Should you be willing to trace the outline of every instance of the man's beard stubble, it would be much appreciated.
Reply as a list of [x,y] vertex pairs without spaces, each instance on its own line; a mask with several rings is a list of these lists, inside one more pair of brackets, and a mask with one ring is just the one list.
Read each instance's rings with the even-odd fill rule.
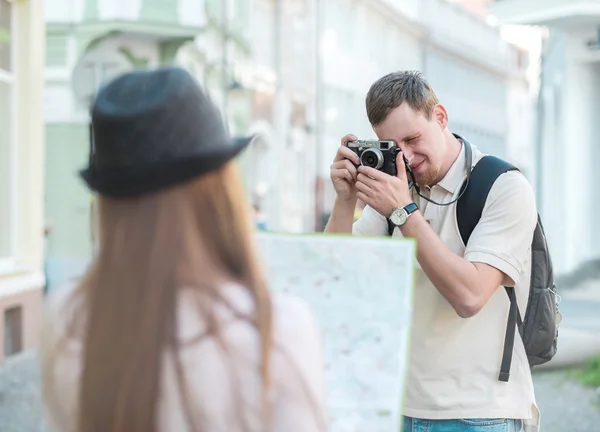
[[426,186],[432,187],[435,183],[439,173],[439,169],[431,167],[424,173],[420,174],[415,174],[415,178],[416,182],[419,187],[428,187]]

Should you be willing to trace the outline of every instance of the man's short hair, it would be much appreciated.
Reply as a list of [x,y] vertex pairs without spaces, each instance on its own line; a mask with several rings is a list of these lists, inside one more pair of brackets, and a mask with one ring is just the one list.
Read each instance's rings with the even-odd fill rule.
[[414,110],[421,112],[425,115],[427,119],[431,118],[433,109],[439,102],[438,98],[431,86],[419,71],[399,71],[387,74],[373,83],[366,96],[366,106],[368,118],[372,126],[376,126],[385,120],[391,111],[405,102]]

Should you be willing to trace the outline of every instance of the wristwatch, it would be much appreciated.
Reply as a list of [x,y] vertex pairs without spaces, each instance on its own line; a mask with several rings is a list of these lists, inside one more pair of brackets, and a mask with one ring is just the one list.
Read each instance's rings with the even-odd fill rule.
[[405,224],[409,216],[419,208],[415,203],[411,203],[404,207],[396,208],[391,214],[389,218],[393,225],[399,227]]

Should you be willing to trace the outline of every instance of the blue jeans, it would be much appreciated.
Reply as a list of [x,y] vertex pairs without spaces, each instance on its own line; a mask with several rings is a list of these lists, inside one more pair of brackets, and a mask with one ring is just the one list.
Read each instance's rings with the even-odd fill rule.
[[507,419],[462,419],[440,420],[431,420],[417,419],[405,416],[403,419],[403,432],[523,432],[523,423],[521,420]]

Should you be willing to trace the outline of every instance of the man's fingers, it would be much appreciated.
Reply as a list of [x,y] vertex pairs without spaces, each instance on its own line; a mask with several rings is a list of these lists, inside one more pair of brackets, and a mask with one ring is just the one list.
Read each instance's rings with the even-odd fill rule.
[[332,170],[332,178],[334,181],[337,180],[346,180],[349,184],[353,184],[355,181],[353,178],[351,173],[346,169],[336,169]]
[[407,179],[406,166],[403,159],[403,155],[402,152],[399,152],[396,158],[397,176],[399,178],[405,180]]
[[361,192],[367,196],[371,196],[370,195],[372,192],[372,188],[370,187],[366,184],[361,182],[357,182],[356,185],[357,191]]
[[363,166],[358,167],[358,169],[359,173],[369,177],[378,181],[381,181],[386,180],[386,176],[389,177],[388,174],[382,172],[378,170],[371,167]]
[[347,159],[345,159],[334,162],[331,167],[332,170],[343,170],[341,169],[348,171],[353,181],[356,181],[357,175],[357,170],[355,166]]
[[357,198],[361,201],[368,205],[370,204],[370,200],[369,197],[362,192],[358,190],[357,194]]
[[338,148],[334,161],[338,161],[346,159],[353,161],[355,164],[359,164],[360,160],[356,153],[351,150],[344,145],[343,145]]
[[357,181],[365,184],[371,188],[375,188],[377,186],[378,182],[372,178],[360,172],[357,176]]
[[334,161],[345,159],[349,159],[353,161],[357,164],[359,163],[358,155],[351,150],[347,148],[347,142],[354,141],[358,139],[355,135],[351,134],[347,134],[341,138],[340,142],[340,146],[337,151],[335,156]]
[[341,145],[342,147],[346,146],[346,143],[350,141],[355,141],[358,139],[355,135],[351,134],[348,134],[341,138]]
[[355,176],[353,176],[351,172],[347,170],[344,170],[344,176],[348,183],[352,185],[355,184],[356,180]]

